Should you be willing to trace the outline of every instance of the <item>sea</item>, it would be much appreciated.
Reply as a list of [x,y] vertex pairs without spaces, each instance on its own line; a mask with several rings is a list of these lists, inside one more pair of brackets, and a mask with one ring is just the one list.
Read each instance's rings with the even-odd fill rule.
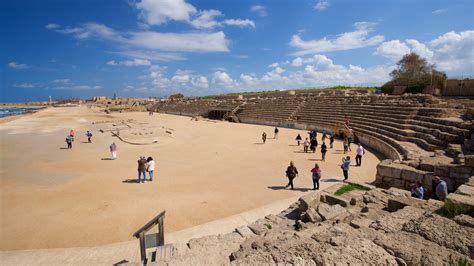
[[13,108],[9,107],[0,107],[0,118],[9,116],[18,115],[37,109],[38,108],[29,108],[17,107]]

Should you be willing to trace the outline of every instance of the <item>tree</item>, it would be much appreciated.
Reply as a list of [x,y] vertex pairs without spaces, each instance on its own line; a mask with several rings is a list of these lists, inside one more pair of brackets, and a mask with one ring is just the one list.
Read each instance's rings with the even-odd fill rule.
[[[446,74],[436,71],[434,65],[428,63],[426,59],[419,56],[418,54],[412,52],[405,55],[401,60],[397,62],[397,68],[390,73],[392,80],[384,84],[382,88],[384,92],[391,92],[394,86],[406,86],[407,88],[406,92],[415,93],[419,93],[433,81],[433,85],[438,87],[443,84]],[[432,79],[436,75],[436,80]]]
[[179,93],[171,95],[168,97],[171,99],[180,99],[184,98],[184,95],[182,93]]

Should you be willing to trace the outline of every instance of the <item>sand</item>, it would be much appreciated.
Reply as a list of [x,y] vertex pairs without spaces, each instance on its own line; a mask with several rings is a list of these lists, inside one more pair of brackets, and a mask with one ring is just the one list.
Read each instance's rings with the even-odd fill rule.
[[[336,141],[334,149],[329,149],[325,163],[320,161],[321,153],[302,153],[302,146],[297,147],[294,139],[299,132],[305,138],[306,131],[281,128],[278,140],[273,139],[273,128],[259,125],[238,124],[219,121],[193,121],[188,117],[159,114],[150,117],[147,113],[115,113],[108,115],[96,109],[81,106],[75,107],[50,108],[0,124],[0,191],[1,207],[0,250],[9,250],[94,246],[132,240],[132,233],[162,210],[166,210],[165,229],[167,233],[176,231],[228,217],[275,202],[304,194],[312,187],[310,170],[315,162],[319,163],[323,171],[323,187],[329,186],[334,179],[343,179],[340,167],[342,153],[342,142]],[[172,134],[158,132],[158,143],[147,145],[133,145],[122,142],[108,132],[100,133],[105,124],[92,124],[93,121],[120,120],[132,119],[158,129],[172,129]],[[366,182],[375,180],[376,166],[380,159],[368,151],[364,157],[362,167],[351,167],[350,179]],[[153,156],[156,162],[155,181],[137,185],[134,181],[137,177],[137,160],[140,155]],[[287,182],[284,171],[292,159],[301,173],[295,180],[296,189],[292,191],[283,189]],[[72,127],[77,134],[72,150],[66,150],[65,137]],[[118,145],[118,160],[107,160],[110,156],[108,147],[113,141]],[[93,143],[86,143],[85,130],[93,130]],[[261,134],[265,130],[269,137],[266,144],[261,145]],[[355,157],[355,144],[349,156]]]

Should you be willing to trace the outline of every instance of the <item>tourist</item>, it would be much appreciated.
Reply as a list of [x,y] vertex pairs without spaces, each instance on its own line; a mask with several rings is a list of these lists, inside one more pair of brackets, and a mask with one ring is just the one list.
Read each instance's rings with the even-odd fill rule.
[[324,142],[327,136],[326,135],[326,129],[323,129],[322,132],[322,141]]
[[[137,161],[138,165],[138,183],[142,183],[146,183],[146,167],[147,161],[144,156],[140,156],[139,160]],[[141,182],[141,175],[143,175],[143,181]]]
[[279,129],[276,127],[275,126],[274,133],[274,139],[278,139],[278,137]]
[[311,140],[310,143],[310,148],[313,153],[315,152],[318,145],[317,139],[315,138]]
[[334,138],[334,133],[331,133],[330,136],[330,148],[332,149],[333,148]]
[[74,133],[73,129],[71,129],[69,135],[70,136],[72,141],[74,141],[75,131]]
[[324,141],[323,142],[321,147],[322,161],[326,161],[325,160],[327,149],[327,147]]
[[414,187],[413,187],[411,196],[416,198],[423,199],[424,197],[425,190],[423,186],[422,185],[421,181],[417,181]]
[[150,181],[153,181],[154,172],[155,166],[155,162],[152,157],[148,157],[147,159],[146,170],[148,172],[150,179]]
[[299,133],[296,138],[296,140],[299,147],[300,145],[300,141],[301,143],[302,138]]
[[86,133],[86,137],[87,137],[89,143],[91,143],[92,133],[88,130]]
[[293,184],[293,179],[298,175],[298,171],[296,167],[293,162],[292,160],[287,168],[286,173],[287,178],[288,176],[289,182],[285,188],[289,188],[287,187],[291,186],[291,190],[293,190],[294,189]]
[[343,156],[342,161],[341,169],[343,170],[344,180],[346,180],[348,179],[348,175],[350,164],[351,163],[350,156],[348,156],[344,158]]
[[309,143],[308,139],[307,137],[303,144],[304,148],[304,152],[307,153],[308,151],[309,145],[310,147],[310,141]]
[[447,188],[447,183],[438,176],[434,176],[433,178],[433,182],[437,185],[436,186],[434,190],[435,192],[434,194],[436,199],[443,201],[446,199],[448,193]]
[[67,147],[68,149],[72,149],[72,139],[71,135],[68,135],[66,138]]
[[117,155],[117,146],[114,142],[109,146],[112,158],[112,160],[115,160]]
[[361,166],[362,157],[365,153],[365,149],[363,147],[361,143],[360,144],[359,142],[358,147],[356,151],[356,166]]
[[352,141],[352,136],[349,136],[347,139],[347,145],[348,151],[351,151],[351,148],[350,148]]
[[348,151],[348,142],[347,138],[344,138],[343,143],[344,154],[346,154]]
[[318,164],[316,163],[314,167],[311,171],[312,172],[313,190],[319,190],[319,183],[321,176],[321,169],[320,169]]
[[268,135],[264,132],[263,131],[262,138],[264,144],[265,144],[267,136]]

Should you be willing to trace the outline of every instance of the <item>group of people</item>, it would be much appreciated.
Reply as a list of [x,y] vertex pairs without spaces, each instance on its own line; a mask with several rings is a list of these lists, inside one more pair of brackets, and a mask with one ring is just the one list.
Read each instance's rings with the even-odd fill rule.
[[[448,194],[447,185],[446,181],[442,180],[439,176],[434,176],[432,180],[432,197],[435,199],[443,201],[445,200]],[[423,199],[426,197],[426,190],[423,186],[422,182],[420,180],[415,183],[415,184],[412,189],[412,197]]]
[[[275,127],[274,132],[274,139],[278,139],[278,135],[279,131],[278,127]],[[263,144],[265,144],[267,139],[267,135],[266,132],[263,132],[262,134],[262,138]]]
[[[145,158],[147,157],[144,156],[140,156],[140,157],[137,162],[138,162],[138,178],[137,183],[146,183],[146,173],[148,172],[149,177],[149,181],[153,181],[154,172],[155,168],[155,162],[152,157]],[[143,180],[140,178],[143,177]]]
[[[67,149],[72,149],[72,145],[74,141],[75,132],[72,128],[69,133],[66,137],[65,143],[66,141],[67,145]],[[92,132],[89,130],[87,130],[86,134],[85,134],[88,140],[88,143],[92,143]]]
[[[286,175],[289,181],[287,185],[286,184],[285,188],[291,187],[289,188],[293,190],[294,188],[293,180],[299,175],[298,171],[293,161],[291,161],[285,172]],[[322,171],[318,164],[316,163],[312,169],[310,170],[313,184],[313,190],[319,190],[319,182],[321,178],[322,174]]]

